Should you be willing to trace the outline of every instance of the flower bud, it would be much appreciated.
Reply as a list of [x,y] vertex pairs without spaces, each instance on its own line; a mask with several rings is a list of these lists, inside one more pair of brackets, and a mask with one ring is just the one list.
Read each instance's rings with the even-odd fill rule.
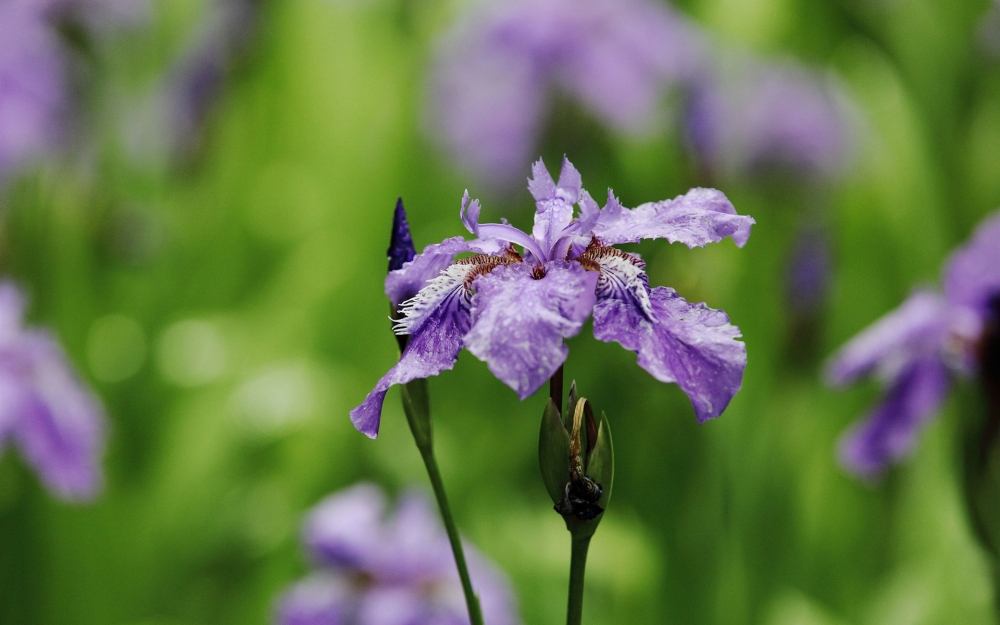
[[594,532],[610,499],[613,476],[613,448],[609,425],[605,414],[599,422],[595,419],[591,405],[586,398],[577,397],[575,382],[570,391],[565,422],[552,399],[548,401],[543,416],[539,442],[539,458],[543,481],[558,513],[563,516],[569,530],[575,534],[590,535]]

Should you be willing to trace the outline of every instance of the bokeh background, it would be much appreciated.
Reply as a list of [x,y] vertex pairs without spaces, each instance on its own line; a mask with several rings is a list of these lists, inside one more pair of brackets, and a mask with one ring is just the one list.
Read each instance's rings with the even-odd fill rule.
[[[377,442],[356,433],[346,415],[397,357],[382,289],[392,207],[403,196],[417,247],[463,233],[456,215],[464,188],[483,199],[486,216],[528,225],[533,204],[525,188],[484,189],[435,139],[427,113],[429,75],[440,38],[469,7],[453,0],[274,0],[256,3],[163,0],[87,37],[67,31],[74,103],[59,141],[29,163],[7,171],[0,194],[0,271],[27,291],[31,323],[51,328],[106,406],[110,425],[103,494],[91,504],[68,504],[50,496],[13,448],[0,457],[0,622],[7,624],[86,624],[173,625],[270,623],[275,597],[309,568],[297,536],[302,514],[327,494],[365,478],[395,490],[428,484],[395,392],[390,393]],[[876,383],[834,392],[821,383],[822,362],[838,345],[902,300],[914,285],[936,283],[941,262],[1000,201],[1000,26],[996,6],[984,0],[683,0],[674,6],[731,56],[798,63],[840,92],[850,139],[843,169],[819,182],[795,174],[707,171],[691,157],[678,123],[640,136],[616,134],[570,101],[557,100],[536,148],[554,171],[563,153],[573,160],[595,198],[611,185],[626,206],[672,197],[696,185],[715,185],[758,224],[744,250],[729,241],[693,251],[661,241],[639,245],[653,283],[673,286],[688,299],[724,309],[741,329],[750,355],[743,388],[720,419],[699,426],[682,391],[648,377],[629,352],[594,340],[588,327],[570,343],[567,377],[611,419],[618,463],[612,505],[594,540],[588,570],[585,622],[799,625],[993,623],[993,583],[963,510],[958,453],[964,387],[923,435],[912,460],[871,484],[847,475],[835,457],[838,437],[878,395]],[[438,455],[461,530],[511,576],[526,625],[563,620],[570,541],[539,480],[535,447],[544,396],[521,401],[466,353],[455,369],[430,381]],[[804,263],[809,272],[804,297],[794,278]]]

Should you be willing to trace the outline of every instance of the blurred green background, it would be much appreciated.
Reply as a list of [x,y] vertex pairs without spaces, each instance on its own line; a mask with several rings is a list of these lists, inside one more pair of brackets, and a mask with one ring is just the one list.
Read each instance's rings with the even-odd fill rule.
[[[380,439],[371,441],[355,431],[346,416],[396,358],[382,287],[392,205],[403,196],[417,248],[463,232],[456,214],[467,182],[428,140],[421,124],[427,66],[434,40],[463,8],[456,2],[277,0],[262,5],[257,31],[210,113],[204,137],[182,161],[136,157],[114,131],[120,111],[95,94],[90,120],[99,138],[86,156],[49,164],[17,179],[3,195],[0,268],[29,292],[31,322],[51,326],[106,404],[111,423],[105,494],[92,505],[68,505],[50,497],[12,449],[0,458],[0,622],[7,624],[90,624],[171,625],[269,623],[275,596],[308,569],[297,535],[302,513],[325,495],[365,477],[393,489],[428,484],[394,390],[389,394]],[[588,327],[571,342],[567,374],[612,422],[618,459],[614,501],[592,544],[584,619],[589,623],[696,623],[785,625],[993,623],[992,580],[972,536],[961,500],[957,396],[923,435],[913,459],[873,485],[844,474],[834,455],[838,436],[876,398],[877,384],[830,392],[819,379],[823,357],[904,298],[914,284],[936,282],[941,261],[1000,200],[1000,65],[982,52],[980,22],[991,6],[984,0],[686,0],[678,6],[722,41],[768,54],[790,54],[837,74],[862,119],[856,161],[842,183],[806,194],[787,183],[713,180],[757,226],[744,250],[727,242],[695,251],[656,242],[640,246],[653,284],[673,286],[688,299],[726,310],[742,331],[750,355],[743,388],[722,417],[699,427],[681,390],[655,382],[619,345],[595,342]],[[563,620],[570,542],[537,474],[536,444],[544,396],[521,402],[475,358],[463,353],[456,369],[430,381],[438,455],[461,530],[511,575],[526,625]],[[542,152],[552,169],[566,152],[596,197],[611,185],[627,207],[673,196],[699,184],[674,133],[648,141],[623,140],[587,123],[548,132]],[[137,93],[177,55],[203,7],[195,0],[163,0],[142,34],[122,38],[94,75],[102,94]],[[783,286],[789,251],[813,205],[820,204],[833,239],[833,290],[809,340],[794,333]],[[490,221],[503,213],[524,227],[532,206],[526,190],[504,198],[483,198]]]

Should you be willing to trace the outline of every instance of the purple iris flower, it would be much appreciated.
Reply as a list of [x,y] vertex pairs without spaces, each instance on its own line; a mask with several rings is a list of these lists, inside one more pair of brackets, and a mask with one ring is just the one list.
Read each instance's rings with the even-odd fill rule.
[[[464,226],[478,238],[469,242],[458,236],[431,246],[385,278],[386,295],[397,304],[412,292],[417,294],[403,303],[395,332],[411,336],[399,360],[351,414],[352,423],[370,438],[377,436],[384,397],[390,386],[432,376],[453,367],[463,346],[486,363],[491,372],[525,399],[543,385],[565,361],[568,351],[563,340],[577,334],[592,313],[596,339],[616,342],[638,354],[638,364],[660,381],[677,383],[691,399],[699,422],[720,415],[741,385],[746,359],[745,344],[735,340],[741,333],[724,312],[688,302],[667,286],[650,289],[643,260],[612,245],[662,238],[696,248],[729,237],[740,247],[747,242],[754,219],[737,214],[728,199],[718,190],[698,188],[674,199],[624,208],[610,190],[603,210],[581,186],[581,176],[567,159],[556,184],[541,161],[535,163],[528,187],[537,205],[530,235],[507,223],[479,224],[480,204],[465,194],[459,213]],[[472,256],[455,261],[456,254],[474,252]],[[579,215],[575,219],[573,204],[579,205]]]
[[[360,484],[325,499],[308,515],[303,530],[303,541],[319,569],[287,591],[279,601],[276,613],[277,625],[459,625],[468,623],[468,614],[459,578],[448,540],[427,498],[413,491],[401,497],[393,514],[387,516],[385,497],[379,488],[370,484]],[[515,625],[519,624],[512,592],[504,574],[467,542],[464,546],[472,578],[486,622],[492,625]]]
[[435,59],[430,86],[430,119],[433,132],[453,157],[482,182],[505,187],[516,180],[522,166],[536,150],[542,127],[556,94],[577,103],[594,117],[620,133],[641,134],[655,124],[659,106],[667,88],[696,74],[704,57],[704,41],[695,27],[664,3],[647,0],[515,0],[477,9],[445,36]]
[[99,401],[78,379],[57,341],[47,332],[25,329],[23,325],[24,301],[18,289],[9,282],[1,282],[0,287],[0,454],[8,442],[17,444],[27,462],[36,469],[42,480],[54,494],[68,500],[91,499],[98,493],[102,484],[100,461],[104,440],[104,414]]
[[950,386],[952,372],[963,374],[979,373],[987,357],[982,347],[985,329],[1000,320],[1000,212],[981,224],[970,241],[952,254],[944,269],[944,294],[926,290],[915,291],[899,308],[882,318],[849,342],[830,360],[826,374],[830,384],[843,385],[873,374],[884,380],[887,389],[882,400],[866,418],[847,433],[841,444],[841,458],[848,469],[862,476],[874,477],[909,453],[919,432],[943,402]]
[[703,75],[693,88],[688,103],[686,118],[686,132],[689,145],[704,169],[731,175],[749,175],[776,170],[813,178],[834,178],[843,170],[851,147],[851,128],[844,98],[832,84],[798,65],[790,63],[766,63],[742,58],[724,60],[714,72]]

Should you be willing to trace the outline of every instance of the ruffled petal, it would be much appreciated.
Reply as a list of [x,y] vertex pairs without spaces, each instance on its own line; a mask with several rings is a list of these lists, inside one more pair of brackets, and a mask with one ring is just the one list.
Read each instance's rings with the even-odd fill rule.
[[414,296],[453,262],[456,255],[464,252],[479,251],[479,246],[460,237],[453,237],[436,244],[428,245],[422,253],[416,255],[412,260],[404,263],[400,269],[390,272],[385,279],[385,292],[393,307],[397,307]]
[[371,438],[377,437],[384,398],[391,385],[408,383],[415,379],[434,376],[453,367],[462,346],[462,338],[470,327],[469,296],[466,280],[472,270],[470,265],[455,264],[442,271],[438,277],[432,280],[412,299],[407,302],[402,310],[406,317],[397,324],[397,332],[412,335],[399,361],[379,381],[363,402],[350,412],[352,422],[357,429]]
[[730,324],[728,316],[724,312],[709,308],[703,304],[689,304],[671,288],[657,287],[648,294],[653,318],[648,318],[632,299],[618,296],[599,298],[594,310],[594,334],[599,340],[619,342],[624,348],[637,352],[639,365],[660,381],[677,383],[691,400],[699,422],[719,416],[741,386],[747,359],[745,344],[735,339],[741,336],[739,328]]
[[827,364],[825,374],[828,383],[837,386],[847,384],[879,369],[888,377],[895,377],[895,373],[912,360],[940,354],[945,336],[952,321],[948,305],[940,295],[926,291],[916,291],[895,310],[887,314],[856,336],[835,354]]
[[28,463],[33,466],[47,487],[57,495],[68,500],[90,500],[98,494],[103,484],[103,474],[100,463],[105,439],[105,416],[100,402],[77,378],[64,352],[55,340],[45,332],[30,332],[24,334],[13,349],[17,367],[21,369],[18,382],[22,385],[15,423],[10,424],[10,435],[19,445]]
[[478,235],[478,226],[481,207],[478,199],[470,200],[468,190],[464,190],[460,211],[460,218],[463,224],[470,233]]
[[381,490],[372,484],[363,483],[324,499],[309,514],[304,523],[302,535],[303,542],[314,558],[323,565],[374,572],[384,557],[385,534],[382,530],[382,521],[387,502]]
[[909,364],[898,376],[889,389],[884,399],[865,420],[847,432],[841,442],[840,451],[841,462],[851,471],[864,477],[874,477],[910,452],[918,434],[942,403],[949,386],[948,371],[937,358],[923,358]]
[[284,593],[279,600],[275,613],[275,622],[279,625],[347,625],[352,622],[351,618],[355,601],[349,582],[342,576],[330,574],[315,574],[297,583]]
[[632,210],[622,207],[610,190],[607,204],[593,229],[593,233],[606,245],[635,242],[645,239],[665,238],[672,243],[679,242],[693,248],[720,241],[728,235],[740,248],[747,242],[754,221],[751,217],[738,215],[733,206],[722,192],[712,189],[696,188],[672,200],[644,204]]
[[568,350],[562,340],[578,333],[594,304],[597,273],[584,270],[577,262],[554,261],[544,264],[545,275],[537,280],[533,275],[536,268],[527,263],[519,263],[500,268],[475,280],[476,293],[472,300],[472,328],[464,338],[467,349],[486,363],[493,374],[517,392],[521,399],[528,397],[544,384],[565,360]]
[[[564,158],[558,185],[554,184],[542,161],[537,161],[533,166],[533,179],[529,181],[529,189],[536,200],[536,210],[532,235],[546,255],[553,248],[573,219],[573,204],[580,199],[582,179],[579,173],[568,159]],[[544,256],[541,260],[547,260]]]
[[969,307],[986,316],[992,300],[1000,296],[1000,211],[987,219],[979,225],[970,241],[953,253],[948,262],[945,272],[945,293],[950,303]]

